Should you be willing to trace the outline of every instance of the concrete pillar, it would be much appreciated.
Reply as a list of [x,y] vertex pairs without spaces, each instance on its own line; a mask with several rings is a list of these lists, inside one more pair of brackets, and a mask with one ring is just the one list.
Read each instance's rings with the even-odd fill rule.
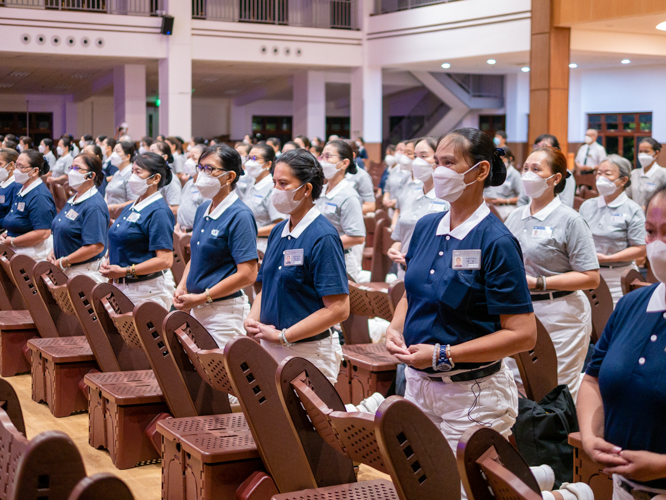
[[325,76],[324,72],[318,71],[304,71],[293,76],[293,135],[305,135],[310,138],[316,136],[324,139],[326,128],[326,105]]
[[363,137],[369,157],[374,161],[381,161],[382,154],[381,147],[382,140],[383,110],[382,71],[380,67],[364,66],[352,69],[351,84],[350,127],[351,138],[354,139],[359,136]]
[[529,95],[530,83],[528,74],[521,72],[507,75],[505,79],[506,84],[505,89],[506,129],[508,137],[508,141],[514,143],[522,143],[527,142],[528,131],[529,101]]
[[136,141],[146,135],[146,70],[145,65],[137,64],[129,64],[114,67],[113,79],[114,97],[114,117],[115,131],[124,121],[129,125],[128,134]]
[[175,17],[173,35],[164,35],[168,50],[167,58],[159,60],[159,96],[160,100],[159,117],[159,133],[165,135],[178,135],[187,141],[191,138],[192,120],[192,65],[191,42],[192,2],[179,0],[166,0],[166,13]]

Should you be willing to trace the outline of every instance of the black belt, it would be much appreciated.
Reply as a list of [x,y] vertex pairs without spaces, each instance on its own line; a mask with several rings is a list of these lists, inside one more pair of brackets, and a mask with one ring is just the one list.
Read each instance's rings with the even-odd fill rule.
[[[468,371],[451,376],[450,379],[453,382],[462,382],[474,380],[490,376],[498,372],[501,367],[501,361],[498,361],[485,367]],[[432,376],[428,376],[431,380],[441,382],[443,377]],[[445,372],[442,376],[446,377]]]
[[349,248],[344,250],[344,254],[348,254],[352,252],[352,250],[353,249]]
[[226,300],[231,299],[242,297],[243,293],[244,292],[240,291],[240,290],[232,294],[221,298],[215,299],[213,299],[213,303]]
[[619,481],[619,486],[623,489],[629,493],[637,500],[647,500],[651,499],[659,494],[637,489],[630,484],[624,480],[620,478]]
[[114,282],[121,284],[128,284],[141,282],[151,280],[160,277],[164,276],[164,270],[159,272],[153,273],[146,275],[142,275],[135,277],[126,277],[114,279]]
[[326,331],[311,337],[293,342],[296,343],[302,343],[318,341],[323,340],[330,337],[331,335],[331,329],[326,330]]
[[559,298],[575,293],[572,291],[559,291],[555,292],[536,294],[531,294],[531,298],[533,302],[538,301],[550,300]]

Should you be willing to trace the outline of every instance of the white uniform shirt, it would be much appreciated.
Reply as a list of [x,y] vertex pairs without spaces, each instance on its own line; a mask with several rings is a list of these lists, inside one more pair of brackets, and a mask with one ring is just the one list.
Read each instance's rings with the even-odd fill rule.
[[431,213],[442,212],[449,210],[450,206],[448,202],[436,198],[434,188],[424,194],[421,188],[421,192],[414,197],[412,202],[401,210],[399,218],[391,237],[395,241],[401,241],[400,253],[407,253],[416,223],[424,216]]
[[197,208],[202,204],[204,200],[199,191],[194,184],[194,179],[190,178],[183,187],[181,195],[180,203],[177,215],[177,221],[181,228],[184,229],[190,230],[192,229]]
[[73,162],[73,157],[71,153],[68,154],[61,157],[56,161],[53,167],[52,172],[53,179],[67,174]]
[[607,156],[606,152],[603,146],[597,142],[593,142],[591,145],[583,144],[580,148],[576,156],[575,161],[581,165],[588,167],[597,167]]
[[647,172],[642,168],[636,169],[631,172],[631,186],[626,191],[627,196],[644,208],[654,192],[660,187],[666,184],[666,168],[662,167],[655,163]]
[[363,203],[364,202],[375,202],[374,186],[372,178],[365,170],[357,166],[357,172],[354,174],[348,173],[344,176],[350,183],[353,188],[357,191]]
[[132,173],[131,165],[128,165],[122,170],[116,172],[108,183],[105,192],[105,197],[107,204],[122,204],[128,201],[134,200],[137,198],[130,189],[128,181]]
[[341,179],[343,180],[328,193],[323,194],[327,190],[327,185],[325,185],[321,196],[316,200],[317,209],[334,225],[340,236],[345,235],[354,237],[359,236],[366,237],[365,224],[362,211],[362,205],[358,194],[352,187],[347,179]]
[[400,192],[404,187],[407,184],[411,181],[411,175],[409,171],[402,170],[399,165],[394,165],[396,166],[390,167],[389,174],[386,184],[386,190],[388,191],[390,200],[396,200],[398,197]]
[[254,215],[257,226],[259,228],[272,224],[274,221],[286,219],[286,215],[281,213],[275,209],[271,199],[272,197],[273,179],[270,174],[257,183],[255,183],[248,188],[242,200],[250,209]]

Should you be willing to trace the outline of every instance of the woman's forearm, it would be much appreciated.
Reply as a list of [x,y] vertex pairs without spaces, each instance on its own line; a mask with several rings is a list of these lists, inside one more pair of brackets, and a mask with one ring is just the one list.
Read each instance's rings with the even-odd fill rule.
[[573,291],[591,289],[595,289],[599,286],[600,278],[598,269],[593,271],[578,272],[573,271],[554,276],[546,277],[546,283],[547,289],[552,290]]
[[362,245],[365,241],[365,236],[353,236],[343,235],[340,237],[343,244],[344,249],[348,249],[356,245]]
[[186,284],[191,264],[191,259],[186,265],[180,282],[178,283],[177,288],[181,290],[186,291],[187,289]]
[[321,333],[335,325],[345,320],[349,315],[349,295],[340,295],[324,297],[324,307],[315,312],[294,325],[287,329],[286,336],[289,342],[293,342],[311,337]]
[[408,303],[406,295],[406,291],[396,307],[392,320],[389,327],[401,333],[403,332],[404,328],[404,324],[408,307]]
[[237,272],[229,276],[210,288],[209,293],[212,298],[216,299],[228,296],[246,287],[251,285],[255,282],[258,270],[257,260],[246,262],[238,265]]
[[371,201],[373,202],[363,202],[362,209],[363,216],[364,215],[375,211],[376,201]]
[[599,387],[598,379],[588,375],[584,375],[579,392],[576,405],[580,432],[583,440],[593,437],[604,438],[604,414],[603,403]]
[[166,270],[171,268],[173,261],[173,253],[165,250],[156,251],[157,256],[135,265],[135,271],[138,276],[146,275]]
[[72,265],[79,263],[84,262],[100,254],[104,249],[104,243],[97,243],[99,244],[87,245],[82,247],[73,252],[65,257],[67,262]]
[[636,246],[632,246],[614,254],[609,255],[608,258],[609,262],[624,262],[642,259],[646,256],[646,245],[638,245]]
[[41,243],[48,239],[51,234],[51,229],[43,229],[41,230],[34,230],[18,236],[11,238],[11,244],[15,247],[31,247]]
[[262,295],[261,291],[256,295],[252,304],[250,312],[247,317],[247,319],[251,319],[258,322],[260,320],[261,308],[261,299]]
[[268,237],[270,234],[274,226],[281,221],[283,220],[281,219],[275,221],[271,224],[258,228],[258,233],[256,234],[260,237]]

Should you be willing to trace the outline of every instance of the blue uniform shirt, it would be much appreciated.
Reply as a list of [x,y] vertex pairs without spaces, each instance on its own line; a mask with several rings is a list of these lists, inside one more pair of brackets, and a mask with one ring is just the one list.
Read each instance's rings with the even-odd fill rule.
[[[602,335],[597,343],[586,373],[598,378],[604,411],[604,440],[627,450],[642,450],[666,455],[666,427],[663,422],[666,411],[666,302],[666,286],[661,283],[632,292],[620,299],[606,326]],[[666,478],[642,483],[653,488],[666,489]]]
[[138,204],[133,203],[124,207],[121,213],[109,230],[109,258],[110,264],[125,267],[146,261],[156,256],[156,250],[173,250],[173,232],[175,225],[175,218],[168,205],[158,191]]
[[[500,315],[529,313],[533,310],[518,242],[500,220],[490,214],[485,202],[467,221],[450,231],[450,212],[425,215],[417,222],[406,258],[407,268],[405,279],[408,307],[404,328],[404,336],[407,347],[414,344],[460,344],[501,330]],[[456,363],[456,369],[474,369],[486,363]]]
[[73,197],[69,199],[64,207],[53,221],[52,226],[54,255],[57,259],[69,255],[83,246],[92,245],[100,243],[104,244],[104,249],[97,255],[79,264],[95,261],[105,255],[108,245],[108,231],[110,219],[108,208],[104,200],[94,186],[75,201]]
[[[290,233],[289,228],[289,219],[282,221],[275,226],[270,234],[265,255],[257,278],[257,282],[262,282],[262,292],[260,322],[273,326],[280,330],[290,327],[324,307],[322,297],[349,293],[343,246],[336,229],[314,206]],[[323,332],[312,332],[318,334]]]
[[[192,232],[190,268],[186,284],[189,293],[201,293],[237,272],[237,264],[258,259],[256,242],[257,228],[252,212],[233,191],[212,212],[208,213],[212,202],[208,199],[197,208]],[[231,295],[217,300],[232,298],[241,296],[243,292],[239,291]]]
[[4,227],[4,219],[10,211],[17,193],[22,189],[22,185],[14,181],[13,175],[4,182],[0,184],[0,227]]
[[36,179],[26,190],[21,189],[16,195],[10,212],[6,215],[3,223],[7,231],[8,236],[15,237],[36,230],[51,229],[51,225],[56,213],[56,207],[52,196],[49,190],[40,179]]

